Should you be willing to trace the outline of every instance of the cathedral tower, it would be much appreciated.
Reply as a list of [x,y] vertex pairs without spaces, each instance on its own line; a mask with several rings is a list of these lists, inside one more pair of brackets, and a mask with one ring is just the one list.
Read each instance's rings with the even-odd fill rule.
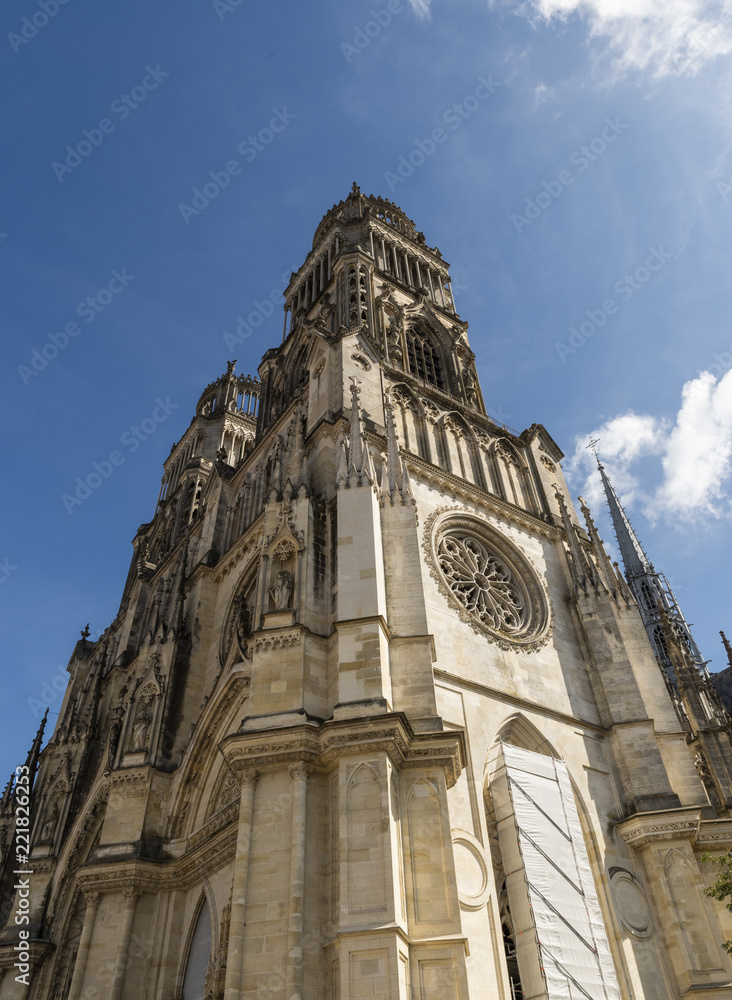
[[310,253],[285,290],[285,338],[265,353],[255,379],[228,371],[204,390],[190,425],[167,459],[154,517],[135,535],[133,559],[117,616],[95,643],[84,633],[69,661],[69,685],[54,733],[42,752],[40,736],[29,758],[30,790],[28,953],[30,992],[17,978],[18,849],[24,832],[13,819],[20,785],[8,786],[0,804],[2,844],[0,999],[75,1000],[357,1000],[531,1000],[719,998],[729,995],[732,968],[720,944],[732,931],[727,910],[704,897],[700,852],[732,845],[729,718],[691,724],[705,696],[692,682],[688,649],[667,638],[671,666],[686,687],[675,689],[658,665],[632,590],[612,564],[583,502],[580,523],[562,475],[562,452],[540,423],[517,434],[488,417],[464,323],[456,313],[447,264],[399,207],[354,188],[319,222]]

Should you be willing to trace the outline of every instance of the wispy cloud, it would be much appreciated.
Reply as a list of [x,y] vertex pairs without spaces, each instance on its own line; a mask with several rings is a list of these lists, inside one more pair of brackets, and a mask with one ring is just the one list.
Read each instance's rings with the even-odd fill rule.
[[[616,489],[629,507],[639,503],[650,520],[666,519],[697,525],[722,517],[732,517],[732,504],[729,490],[732,471],[732,374],[730,370],[719,381],[707,371],[683,385],[679,410],[673,420],[629,412],[613,418],[591,432],[576,439],[576,448],[567,465],[568,476],[593,506],[600,504],[603,496],[593,457],[586,447],[590,438],[599,438],[601,456]],[[660,479],[655,487],[647,482],[650,470],[648,460],[654,458]]]
[[430,15],[431,4],[432,0],[409,0],[410,5],[416,14],[421,19],[428,19]]
[[586,20],[591,36],[606,39],[613,58],[614,70],[619,73],[634,69],[648,72],[655,77],[695,74],[709,61],[732,52],[732,3],[725,0],[615,0],[509,0],[510,5],[519,13],[533,21],[566,21],[574,15]]

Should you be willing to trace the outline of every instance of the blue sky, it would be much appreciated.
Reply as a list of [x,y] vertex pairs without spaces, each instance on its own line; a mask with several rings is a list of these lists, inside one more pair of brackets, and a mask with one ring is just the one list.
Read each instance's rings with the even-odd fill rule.
[[[593,432],[650,556],[669,578],[712,670],[725,666],[717,630],[732,627],[727,575],[732,553],[729,482],[732,435],[732,329],[730,314],[732,191],[730,53],[732,22],[721,5],[693,0],[530,0],[520,3],[465,0],[264,4],[180,0],[122,4],[9,0],[2,10],[1,55],[3,160],[0,256],[3,284],[0,384],[5,433],[4,539],[0,552],[2,636],[0,781],[25,754],[46,704],[55,723],[66,662],[87,620],[95,638],[116,615],[137,527],[153,515],[164,458],[189,422],[198,396],[232,356],[222,336],[278,289],[308,251],[316,224],[354,182],[399,204],[451,264],[458,308],[467,322],[487,405],[494,416],[518,430],[541,421],[565,452],[574,495],[583,490],[608,541],[611,536],[584,444]],[[281,339],[280,307],[236,352],[239,371],[254,372],[262,353]],[[67,509],[62,497],[116,450],[123,459],[83,504]],[[192,199],[214,174],[221,182],[208,204]],[[448,137],[430,149],[430,134],[438,127]]]

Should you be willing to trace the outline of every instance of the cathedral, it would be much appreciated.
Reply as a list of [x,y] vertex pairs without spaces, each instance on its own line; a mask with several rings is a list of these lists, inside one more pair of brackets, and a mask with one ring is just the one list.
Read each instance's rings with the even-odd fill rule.
[[154,516],[139,528],[117,616],[95,642],[85,628],[68,664],[69,680],[58,722],[45,747],[43,727],[0,800],[0,1000],[681,1000],[731,997],[732,963],[722,944],[732,936],[732,913],[704,894],[715,873],[701,854],[732,849],[732,725],[670,588],[647,558],[601,466],[624,569],[611,561],[583,499],[576,510],[562,474],[562,450],[538,422],[517,434],[488,416],[464,322],[456,312],[446,260],[396,205],[354,187],[318,224],[309,253],[285,290],[283,340],[264,354],[256,376],[239,375],[233,362],[203,390],[189,426],[166,459]]

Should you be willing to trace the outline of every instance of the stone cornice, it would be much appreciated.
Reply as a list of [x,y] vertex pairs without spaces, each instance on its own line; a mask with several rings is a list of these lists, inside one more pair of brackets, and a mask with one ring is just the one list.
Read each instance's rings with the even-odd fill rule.
[[677,840],[689,840],[693,842],[697,836],[701,820],[700,807],[677,809],[638,813],[617,824],[615,828],[627,845],[635,848],[647,846],[652,843]]
[[344,720],[332,720],[321,725],[307,723],[292,727],[242,732],[226,737],[218,747],[237,778],[243,771],[255,768],[260,772],[303,761],[320,770],[326,770],[340,758],[379,752],[386,752],[396,768],[442,768],[445,772],[449,788],[455,784],[463,768],[465,759],[464,737],[462,731],[444,731],[415,734],[404,713],[391,713]]
[[719,819],[715,820],[701,820],[696,837],[696,845],[710,850],[724,848],[728,851],[732,846],[732,819]]
[[235,821],[239,811],[235,808],[225,810],[198,831],[196,836],[191,839],[192,848],[178,859],[160,862],[148,861],[135,858],[101,863],[89,863],[76,870],[76,883],[83,892],[121,892],[126,889],[136,889],[143,892],[158,892],[162,887],[167,891],[180,888],[187,888],[214,872],[233,859],[235,855],[237,831]]

